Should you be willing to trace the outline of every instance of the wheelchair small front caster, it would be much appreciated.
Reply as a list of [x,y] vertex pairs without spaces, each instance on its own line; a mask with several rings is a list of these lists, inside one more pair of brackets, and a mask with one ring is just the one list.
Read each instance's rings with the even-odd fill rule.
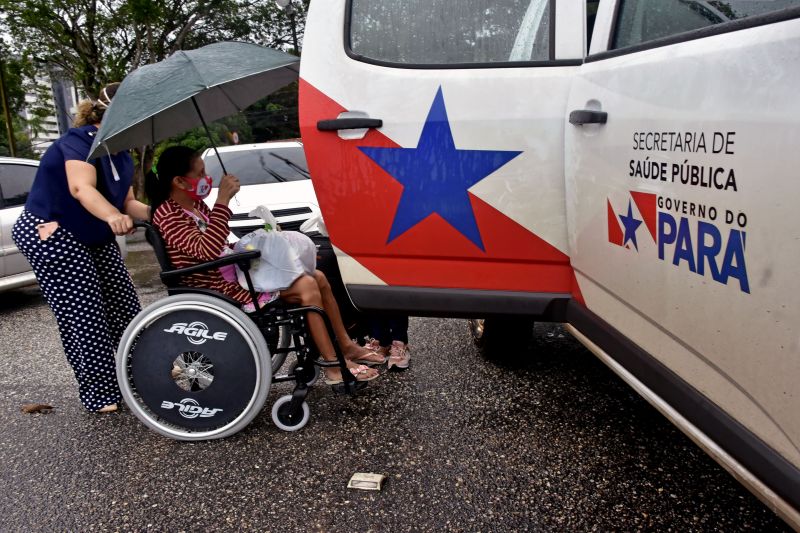
[[302,429],[307,423],[310,417],[310,409],[304,400],[300,412],[292,413],[291,405],[292,395],[285,395],[278,399],[274,404],[271,413],[273,421],[278,428],[284,431],[296,431]]

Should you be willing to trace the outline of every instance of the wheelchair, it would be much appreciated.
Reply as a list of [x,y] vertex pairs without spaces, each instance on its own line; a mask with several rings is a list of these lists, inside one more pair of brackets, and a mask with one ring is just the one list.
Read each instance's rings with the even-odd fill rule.
[[[137,228],[143,228],[161,269],[160,278],[167,288],[168,296],[144,308],[132,321],[122,336],[116,355],[116,372],[123,399],[134,415],[151,430],[175,440],[196,441],[228,437],[245,428],[264,407],[272,383],[295,382],[292,393],[279,398],[272,407],[271,416],[276,426],[285,431],[298,431],[306,425],[311,414],[305,397],[320,375],[320,367],[339,367],[344,382],[334,387],[335,392],[353,394],[368,384],[357,381],[347,369],[345,359],[335,342],[336,362],[321,360],[308,328],[307,315],[315,312],[322,317],[333,339],[333,329],[325,311],[316,307],[291,306],[279,301],[260,306],[249,272],[251,261],[261,256],[258,251],[238,253],[182,269],[175,269],[170,263],[162,236],[151,223],[136,223]],[[256,311],[245,314],[238,302],[212,290],[180,285],[183,277],[233,264],[238,265],[245,277]],[[287,374],[277,375],[291,352],[297,357]]]

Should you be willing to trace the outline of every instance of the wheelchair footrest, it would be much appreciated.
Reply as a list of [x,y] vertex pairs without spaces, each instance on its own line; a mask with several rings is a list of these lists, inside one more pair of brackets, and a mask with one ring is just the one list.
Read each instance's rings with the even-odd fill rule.
[[355,381],[349,384],[341,383],[331,386],[332,391],[337,394],[345,394],[352,395],[364,389],[368,386],[368,382],[362,381]]
[[333,367],[339,368],[341,364],[337,361],[329,361],[317,359],[317,360],[312,361],[314,365],[322,368],[335,368]]

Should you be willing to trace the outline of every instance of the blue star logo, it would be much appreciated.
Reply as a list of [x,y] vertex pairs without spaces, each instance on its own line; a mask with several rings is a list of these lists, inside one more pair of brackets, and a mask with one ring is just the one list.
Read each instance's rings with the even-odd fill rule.
[[455,148],[441,87],[439,88],[426,120],[417,148],[396,148],[358,147],[362,152],[403,185],[403,191],[388,238],[388,244],[433,214],[438,214],[448,223],[483,251],[485,250],[467,190],[522,153],[514,151],[462,150]]
[[624,232],[623,247],[630,241],[631,241],[638,252],[638,246],[636,238],[636,231],[642,223],[642,221],[635,218],[632,211],[632,203],[629,199],[629,203],[627,216],[623,215],[618,215],[624,227]]

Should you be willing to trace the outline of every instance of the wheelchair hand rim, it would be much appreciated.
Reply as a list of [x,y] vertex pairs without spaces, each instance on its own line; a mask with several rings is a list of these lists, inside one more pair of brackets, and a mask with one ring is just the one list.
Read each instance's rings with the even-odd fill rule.
[[[121,391],[130,409],[137,417],[148,423],[150,428],[161,428],[161,433],[172,438],[198,440],[214,439],[247,418],[253,418],[263,406],[255,406],[259,398],[259,389],[264,386],[269,387],[271,380],[271,364],[262,365],[261,358],[255,356],[256,378],[256,387],[246,406],[238,416],[220,427],[205,431],[193,431],[181,428],[177,425],[163,420],[133,398],[136,392],[128,378],[127,357],[138,335],[125,335],[125,343],[119,346],[117,353],[117,377]],[[227,322],[244,338],[251,353],[258,354],[259,350],[253,341],[249,332],[233,317],[209,302],[184,300],[167,304],[149,311],[145,310],[130,323],[129,329],[134,328],[141,332],[158,319],[172,312],[184,310],[196,310],[199,306],[205,311]],[[267,347],[266,360],[271,361]]]

